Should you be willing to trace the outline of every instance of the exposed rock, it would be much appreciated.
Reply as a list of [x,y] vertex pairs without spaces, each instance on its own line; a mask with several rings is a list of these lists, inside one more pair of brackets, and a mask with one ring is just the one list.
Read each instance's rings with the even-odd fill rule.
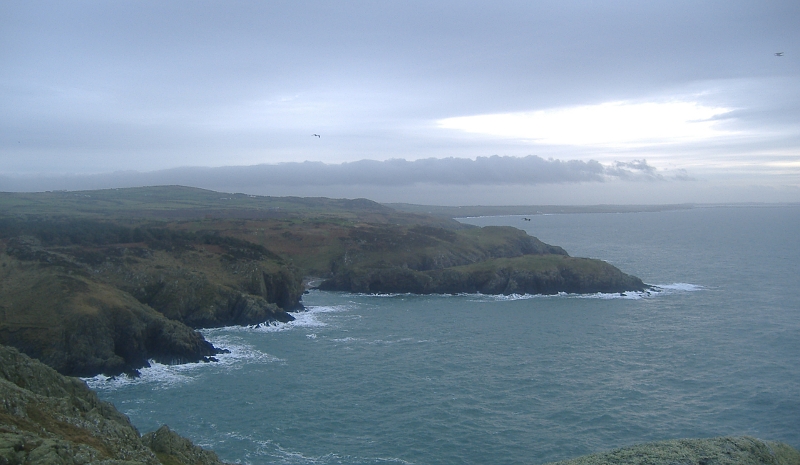
[[266,262],[251,260],[239,260],[230,262],[198,252],[185,252],[177,258],[165,252],[154,252],[151,260],[125,265],[110,263],[99,269],[96,277],[132,295],[140,302],[149,306],[171,319],[195,328],[204,328],[234,325],[250,325],[273,321],[287,322],[295,319],[286,311],[301,309],[302,281],[299,276],[283,266],[277,268]]
[[34,264],[12,260],[3,260],[7,266],[2,268],[0,286],[3,302],[0,311],[0,343],[11,345],[51,366],[63,374],[78,376],[90,376],[100,373],[111,375],[134,371],[139,368],[149,366],[149,358],[167,364],[201,361],[220,352],[204,339],[200,333],[177,321],[172,321],[118,289],[92,280],[76,273],[70,274],[59,267],[41,267]]
[[322,282],[318,288],[325,290],[338,290],[363,293],[407,293],[428,294],[435,293],[532,294],[581,293],[641,291],[648,287],[638,278],[626,274],[604,261],[569,257],[565,255],[528,255],[516,258],[488,260],[472,265],[425,271],[418,271],[403,267],[389,267],[369,269],[344,268],[332,278]]
[[171,463],[175,463],[199,465],[223,465],[216,454],[212,451],[205,450],[198,446],[193,445],[193,443],[187,439],[170,430],[168,426],[164,425],[156,431],[145,434],[142,438],[143,443],[155,452],[162,464],[167,465]]
[[102,401],[79,379],[63,376],[40,362],[32,359],[12,348],[0,345],[0,464],[7,465],[37,464],[68,465],[134,465],[222,465],[215,453],[203,450],[165,427],[142,438],[126,416],[116,410],[112,404]]
[[546,244],[518,229],[510,227],[487,227],[456,231],[426,226],[405,229],[381,225],[370,225],[353,229],[347,241],[344,256],[331,267],[332,275],[319,285],[319,289],[369,293],[411,293],[424,294],[439,293],[530,294],[581,293],[641,291],[648,288],[643,282],[602,261],[570,257],[562,248]]
[[[103,374],[135,373],[138,368],[149,366],[148,360],[171,364],[202,361],[220,352],[192,328],[258,324],[273,321],[287,322],[294,319],[286,309],[299,309],[303,288],[299,274],[262,246],[231,238],[159,229],[133,229],[109,223],[76,220],[63,222],[9,222],[3,227],[18,235],[0,240],[0,343],[12,345],[68,375],[81,376]],[[123,240],[142,242],[118,243]]]
[[75,465],[100,463],[109,464],[135,463],[140,464],[159,465],[158,458],[141,442],[138,432],[126,417],[120,413],[110,404],[102,401],[78,379],[61,376],[52,369],[8,347],[0,346],[0,396],[3,400],[0,406],[0,463],[11,464],[24,464],[31,463]]
[[690,439],[674,440],[644,444],[614,450],[609,452],[594,454],[552,464],[565,465],[766,465],[800,465],[800,452],[790,446],[778,442],[764,441],[750,437],[720,437],[708,439]]

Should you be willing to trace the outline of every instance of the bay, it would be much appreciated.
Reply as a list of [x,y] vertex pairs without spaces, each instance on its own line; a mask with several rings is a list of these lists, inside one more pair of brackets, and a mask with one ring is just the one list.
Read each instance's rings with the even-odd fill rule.
[[205,330],[207,339],[232,351],[217,363],[170,366],[153,365],[138,380],[91,378],[88,384],[130,417],[139,430],[150,431],[164,423],[204,447],[214,449],[225,461],[258,464],[408,463],[423,464],[478,463],[542,463],[637,443],[672,438],[746,434],[800,446],[800,250],[796,237],[800,227],[800,206],[702,208],[652,213],[546,215],[472,218],[461,221],[478,225],[512,225],[565,249],[572,255],[603,259],[657,287],[653,292],[621,295],[497,296],[375,296],[313,291],[303,298],[309,311],[297,313],[293,323],[262,327]]

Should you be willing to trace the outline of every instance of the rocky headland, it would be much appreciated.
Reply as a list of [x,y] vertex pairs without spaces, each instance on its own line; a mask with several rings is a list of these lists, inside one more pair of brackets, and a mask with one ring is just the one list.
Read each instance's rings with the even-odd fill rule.
[[[301,310],[305,277],[320,277],[320,289],[373,293],[581,293],[638,291],[648,288],[641,280],[599,260],[570,257],[562,248],[544,243],[518,229],[506,227],[474,228],[442,216],[399,211],[364,199],[346,200],[256,197],[169,186],[135,189],[0,195],[0,345],[0,357],[0,464],[221,464],[215,453],[199,448],[165,426],[142,437],[125,416],[91,392],[81,380],[66,375],[133,374],[153,360],[163,363],[210,361],[225,348],[214,348],[196,329],[292,320],[288,311]],[[800,452],[787,445],[743,436],[706,439],[676,440],[634,446],[564,461],[561,465],[628,464],[679,465],[800,465]]]
[[546,244],[518,229],[510,227],[489,227],[459,230],[431,227],[390,227],[372,225],[352,229],[345,243],[345,254],[331,266],[330,277],[321,282],[319,289],[369,293],[455,294],[460,293],[508,294],[530,294],[583,293],[640,291],[648,288],[640,279],[622,272],[618,269],[600,260],[570,257],[561,247]]
[[28,194],[0,194],[0,343],[11,345],[69,376],[133,374],[153,360],[164,364],[210,361],[225,348],[212,347],[196,329],[233,325],[247,325],[292,321],[291,311],[303,310],[301,300],[308,277],[316,277],[320,289],[364,293],[432,293],[539,294],[641,291],[647,287],[642,281],[602,261],[571,257],[560,247],[546,244],[515,227],[472,227],[449,218],[398,211],[365,199],[348,200],[258,197],[170,186],[146,188]]
[[109,223],[66,220],[42,221],[5,221],[0,250],[0,343],[11,345],[46,363],[63,374],[74,376],[112,375],[130,373],[149,365],[149,360],[170,364],[213,360],[223,349],[215,348],[195,329],[228,325],[249,325],[294,319],[287,311],[301,308],[302,280],[297,272],[263,247],[235,239],[156,228],[129,228]]
[[97,464],[112,465],[135,464],[158,465],[223,465],[215,453],[201,449],[165,427],[142,437],[127,417],[115,409],[113,405],[100,400],[80,379],[62,376],[51,368],[20,353],[15,349],[0,345],[0,464],[16,465],[29,464],[70,465]]

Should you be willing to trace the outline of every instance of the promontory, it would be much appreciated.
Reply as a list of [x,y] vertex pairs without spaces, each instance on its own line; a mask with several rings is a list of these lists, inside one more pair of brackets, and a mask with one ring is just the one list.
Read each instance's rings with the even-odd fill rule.
[[496,294],[613,293],[646,290],[644,282],[600,260],[570,257],[563,248],[545,243],[513,227],[473,227],[447,217],[400,211],[365,199],[262,197],[173,186],[90,191],[0,194],[0,343],[10,345],[65,374],[75,376],[134,374],[152,360],[163,363],[212,362],[223,349],[212,346],[196,329],[232,325],[250,325],[293,320],[290,312],[302,310],[302,296],[310,282],[324,290],[363,293],[475,293]]

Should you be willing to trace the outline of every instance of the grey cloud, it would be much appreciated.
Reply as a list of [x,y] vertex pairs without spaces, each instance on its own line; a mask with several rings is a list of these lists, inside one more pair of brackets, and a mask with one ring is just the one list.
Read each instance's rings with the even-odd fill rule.
[[182,185],[223,190],[233,188],[242,191],[278,186],[289,188],[337,186],[371,186],[376,189],[420,184],[450,186],[489,185],[528,185],[566,183],[602,182],[609,179],[642,180],[666,179],[644,160],[620,162],[607,166],[595,161],[544,159],[538,156],[516,157],[491,156],[472,159],[461,158],[425,159],[410,161],[403,159],[393,159],[385,161],[366,160],[337,164],[327,164],[320,162],[285,163],[266,165],[218,167],[214,168],[188,167],[149,172],[119,172],[105,174],[49,177],[33,176],[0,177],[0,191],[72,190],[151,185]]
[[[221,188],[273,185],[281,192],[300,185],[321,188],[354,185],[384,188],[428,183],[439,186],[564,186],[565,195],[572,195],[579,181],[592,185],[605,180],[666,181],[689,178],[687,173],[649,169],[646,164],[606,162],[646,157],[659,167],[692,166],[693,173],[725,169],[724,155],[741,167],[744,158],[790,157],[800,145],[799,29],[800,2],[728,0],[655,2],[570,0],[561,2],[414,0],[400,2],[296,0],[219,2],[210,0],[113,2],[36,0],[0,2],[0,174],[0,190],[66,189],[172,183]],[[617,101],[658,101],[683,100],[734,109],[715,121],[732,135],[724,140],[609,152],[608,148],[533,145],[528,141],[482,137],[437,128],[436,120],[449,117],[536,110]],[[545,158],[424,160],[456,155],[467,158],[494,153],[517,156],[537,153]],[[209,169],[177,166],[257,165]],[[401,157],[421,160],[351,161]],[[323,140],[312,140],[310,133],[323,133]],[[324,163],[275,163],[304,160]],[[134,169],[116,174],[88,174]],[[631,202],[641,194],[632,188]]]

